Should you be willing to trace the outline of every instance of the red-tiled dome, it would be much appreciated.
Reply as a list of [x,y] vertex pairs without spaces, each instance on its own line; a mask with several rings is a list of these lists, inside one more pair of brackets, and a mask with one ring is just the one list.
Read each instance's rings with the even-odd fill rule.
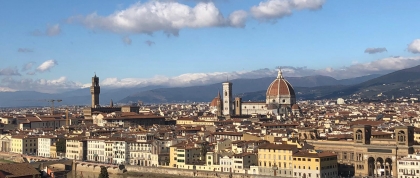
[[272,96],[277,96],[281,95],[286,96],[295,96],[295,93],[293,88],[289,82],[283,78],[281,71],[279,71],[279,73],[277,77],[269,86],[266,93],[267,97]]
[[218,102],[221,102],[220,91],[217,96],[218,97],[216,97],[211,101],[210,106],[211,107],[217,107],[218,106]]

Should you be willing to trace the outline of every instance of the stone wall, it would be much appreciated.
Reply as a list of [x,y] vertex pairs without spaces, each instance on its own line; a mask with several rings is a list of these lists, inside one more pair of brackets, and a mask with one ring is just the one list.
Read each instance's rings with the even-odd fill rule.
[[[195,177],[193,176],[204,178],[208,177],[209,178],[213,178],[217,177],[221,178],[271,178],[269,177],[275,178],[272,176],[257,175],[243,174],[232,174],[232,177],[230,177],[230,173],[219,172],[207,171],[196,171],[183,169],[169,168],[164,168],[160,167],[158,168],[154,167],[134,166],[126,166],[126,169],[128,173],[150,173],[161,174],[176,175],[188,177]],[[274,177],[277,178],[282,178],[280,177]]]
[[[78,173],[83,172],[89,172],[96,173],[100,173],[101,167],[99,166],[95,166],[84,164],[86,165],[78,164],[77,163],[76,170],[74,170]],[[118,165],[115,169],[114,166],[112,166],[107,168],[109,174],[118,174],[123,172],[120,169],[119,171]]]

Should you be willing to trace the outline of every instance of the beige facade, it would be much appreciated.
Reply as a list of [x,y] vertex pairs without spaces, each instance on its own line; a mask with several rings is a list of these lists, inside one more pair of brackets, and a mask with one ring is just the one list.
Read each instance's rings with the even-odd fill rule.
[[84,150],[83,148],[84,142],[85,141],[80,138],[70,138],[66,139],[66,158],[76,160],[83,160],[84,156]]
[[32,155],[36,155],[38,150],[37,141],[37,137],[24,135],[13,135],[11,138],[11,152],[15,153]]
[[391,176],[397,176],[397,165],[396,163],[398,158],[405,157],[409,154],[411,154],[418,149],[418,146],[414,146],[414,129],[410,126],[399,126],[394,128],[394,133],[388,136],[372,134],[371,126],[365,125],[353,126],[353,140],[334,141],[324,140],[306,140],[307,143],[314,146],[316,150],[330,151],[334,152],[338,155],[339,173],[343,176],[363,176]]

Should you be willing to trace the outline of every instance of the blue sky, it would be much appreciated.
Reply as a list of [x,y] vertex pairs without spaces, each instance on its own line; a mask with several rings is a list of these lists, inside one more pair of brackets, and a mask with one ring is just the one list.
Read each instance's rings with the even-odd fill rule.
[[[353,1],[347,0],[225,0],[203,1],[194,0],[126,1],[122,3],[118,1],[0,1],[0,57],[0,91],[33,90],[45,92],[54,92],[86,86],[95,71],[100,77],[102,85],[113,87],[147,86],[152,84],[185,85],[205,84],[223,80],[227,75],[233,78],[275,76],[275,68],[282,65],[286,76],[325,75],[342,78],[392,71],[420,64],[420,37],[418,20],[420,1],[362,0]],[[149,13],[137,13],[143,9]],[[170,14],[164,18],[160,14]]]

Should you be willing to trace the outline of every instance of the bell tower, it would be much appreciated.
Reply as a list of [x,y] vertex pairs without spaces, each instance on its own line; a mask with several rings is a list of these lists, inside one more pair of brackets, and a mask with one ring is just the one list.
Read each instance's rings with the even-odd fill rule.
[[223,86],[223,105],[222,103],[223,109],[223,115],[229,115],[229,116],[233,114],[233,110],[232,103],[233,105],[232,94],[232,83],[227,81],[222,84]]
[[92,84],[90,88],[91,95],[92,99],[91,107],[94,108],[99,105],[99,98],[100,90],[99,81],[99,77],[96,76],[96,72],[94,77],[92,77]]
[[371,134],[371,128],[373,128],[369,125],[358,125],[353,127],[353,138],[355,143],[364,144],[370,144]]

